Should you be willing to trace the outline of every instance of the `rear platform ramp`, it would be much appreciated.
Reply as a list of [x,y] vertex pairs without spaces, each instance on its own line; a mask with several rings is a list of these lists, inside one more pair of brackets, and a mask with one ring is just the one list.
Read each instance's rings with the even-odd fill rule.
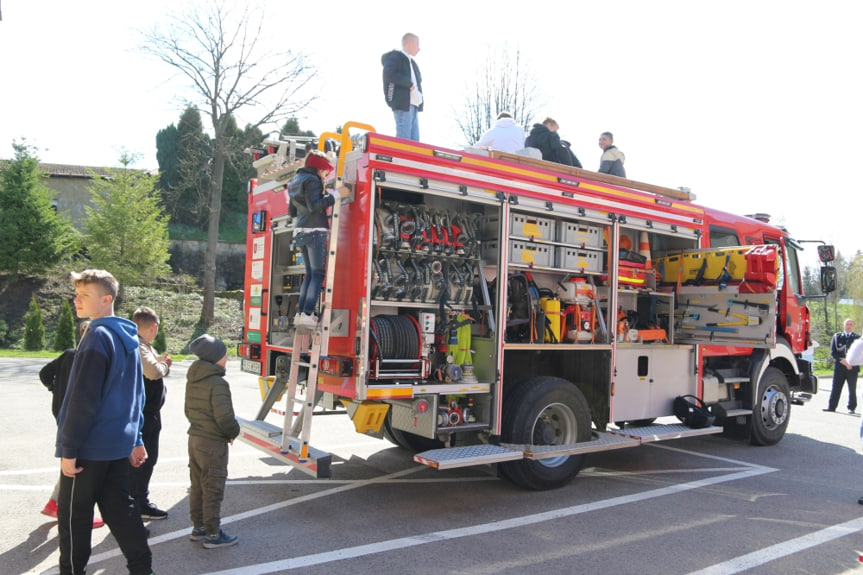
[[429,450],[415,455],[414,461],[440,470],[525,459],[539,460],[635,447],[646,443],[721,433],[724,428],[717,426],[711,426],[699,429],[693,429],[680,424],[660,424],[647,426],[611,430],[604,432],[594,430],[590,441],[566,445],[530,445],[505,443],[498,445],[485,444]]

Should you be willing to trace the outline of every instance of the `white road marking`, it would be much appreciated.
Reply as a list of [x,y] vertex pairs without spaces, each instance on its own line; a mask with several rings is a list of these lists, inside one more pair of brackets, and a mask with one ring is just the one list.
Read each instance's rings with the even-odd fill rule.
[[697,571],[692,572],[687,575],[731,575],[757,567],[774,560],[806,550],[839,538],[859,532],[863,527],[863,517],[826,528],[814,533],[810,533],[791,540],[776,544]]
[[338,561],[449,540],[487,534],[577,515],[705,487],[718,484],[756,476],[778,470],[762,466],[753,466],[746,464],[748,469],[735,473],[665,487],[649,491],[518,517],[465,527],[427,533],[309,555],[208,573],[207,575],[261,575]]
[[[426,469],[425,467],[417,466],[394,473],[366,480],[352,482],[334,488],[276,503],[230,516],[222,518],[221,523],[223,525],[253,517],[309,501],[378,483],[388,482]],[[184,529],[149,538],[148,542],[151,548],[158,544],[181,538],[188,538],[190,529]],[[101,561],[120,556],[121,552],[118,548],[91,556],[88,565],[91,566]],[[55,568],[42,573],[45,575],[56,574],[59,570]]]
[[[634,494],[482,524],[426,533],[315,554],[212,572],[204,575],[261,575],[370,555],[427,544],[491,533],[582,514],[770,473],[778,470],[769,467],[662,445],[649,444],[645,447],[653,447],[730,463],[739,466],[689,469],[657,470],[646,472],[616,472],[593,468],[582,471],[584,475],[607,476],[626,476],[663,473],[736,472]],[[863,530],[863,517],[840,524],[750,553],[691,573],[688,575],[731,575]],[[404,476],[424,470],[424,467],[413,467],[399,472],[364,481],[345,481],[338,487],[276,503],[223,518],[223,524],[239,521],[320,498],[374,484],[386,482],[415,482],[481,481],[498,480],[493,477],[480,477],[465,479],[405,479]],[[227,483],[237,485],[296,484],[311,484],[318,483],[332,485],[339,480],[241,480]],[[188,528],[154,537],[149,541],[151,546],[188,536]],[[90,565],[121,555],[119,548],[91,556]],[[14,490],[27,486],[0,486],[2,490]],[[42,572],[46,574],[57,573],[54,568]]]

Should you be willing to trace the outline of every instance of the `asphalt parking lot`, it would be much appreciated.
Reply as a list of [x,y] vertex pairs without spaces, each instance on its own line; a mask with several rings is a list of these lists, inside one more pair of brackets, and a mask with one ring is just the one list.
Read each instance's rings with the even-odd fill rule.
[[[538,493],[522,491],[496,476],[491,466],[438,472],[415,464],[408,452],[378,439],[357,435],[344,415],[316,418],[312,444],[334,453],[333,480],[315,480],[239,442],[232,448],[223,518],[223,529],[240,537],[238,546],[207,551],[188,540],[186,428],[182,402],[186,362],[180,362],[169,379],[160,457],[151,486],[151,499],[170,513],[167,520],[149,522],[155,571],[162,574],[355,573],[571,574],[576,573],[849,573],[863,570],[857,552],[863,549],[863,508],[855,502],[862,495],[859,416],[823,413],[826,380],[810,405],[793,409],[791,427],[780,445],[759,449],[719,437],[708,436],[591,455],[578,479],[563,489]],[[5,413],[0,422],[0,492],[6,513],[0,514],[0,573],[56,573],[56,522],[40,514],[58,474],[58,462],[53,457],[54,420],[50,413],[50,395],[35,378],[44,361],[0,359],[0,383]],[[107,528],[95,529],[89,573],[125,573],[124,560]],[[240,373],[237,361],[228,363],[236,414],[251,418],[261,402],[255,377]]]

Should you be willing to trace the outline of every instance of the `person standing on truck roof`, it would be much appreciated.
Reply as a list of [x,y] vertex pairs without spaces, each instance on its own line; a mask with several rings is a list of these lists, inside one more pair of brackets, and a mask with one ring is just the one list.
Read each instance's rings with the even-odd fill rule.
[[422,77],[415,58],[420,49],[419,44],[419,37],[411,33],[407,33],[402,37],[402,50],[393,50],[382,55],[381,60],[383,67],[383,88],[386,102],[393,111],[396,124],[396,137],[415,141],[419,141],[418,112],[423,110],[424,100],[422,89]]
[[857,405],[856,386],[860,366],[852,366],[846,359],[847,352],[852,343],[861,336],[853,331],[855,324],[853,319],[847,318],[843,325],[844,331],[834,334],[831,343],[831,356],[834,361],[834,371],[831,392],[827,407],[822,411],[834,412],[838,405],[842,390],[847,381],[849,394],[847,408],[850,413],[855,413]]
[[525,147],[538,149],[541,152],[543,160],[554,162],[578,168],[583,168],[575,155],[570,150],[568,143],[562,142],[558,134],[559,126],[557,122],[550,117],[546,117],[540,125],[535,123],[524,143]]
[[327,209],[334,205],[340,198],[339,192],[333,189],[325,191],[323,183],[333,170],[333,166],[324,154],[313,149],[306,158],[305,165],[288,184],[289,214],[294,220],[294,241],[300,247],[306,271],[300,289],[297,310],[294,320],[294,326],[317,326],[318,319],[314,312],[320,298],[324,276],[324,270],[327,247],[328,224]]
[[611,132],[603,132],[599,139],[599,146],[603,151],[600,166],[598,172],[625,178],[626,174],[624,166],[625,156],[613,143],[613,136]]
[[524,129],[513,120],[512,115],[508,112],[504,111],[499,114],[495,123],[491,128],[484,133],[474,146],[477,147],[486,147],[491,149],[510,153],[514,153],[524,148],[525,134]]

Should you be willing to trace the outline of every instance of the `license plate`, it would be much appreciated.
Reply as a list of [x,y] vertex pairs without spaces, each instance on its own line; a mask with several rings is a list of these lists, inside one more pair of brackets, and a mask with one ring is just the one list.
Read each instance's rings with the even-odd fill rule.
[[262,363],[260,362],[246,359],[242,359],[241,364],[241,370],[245,372],[251,373],[257,375],[262,375]]

